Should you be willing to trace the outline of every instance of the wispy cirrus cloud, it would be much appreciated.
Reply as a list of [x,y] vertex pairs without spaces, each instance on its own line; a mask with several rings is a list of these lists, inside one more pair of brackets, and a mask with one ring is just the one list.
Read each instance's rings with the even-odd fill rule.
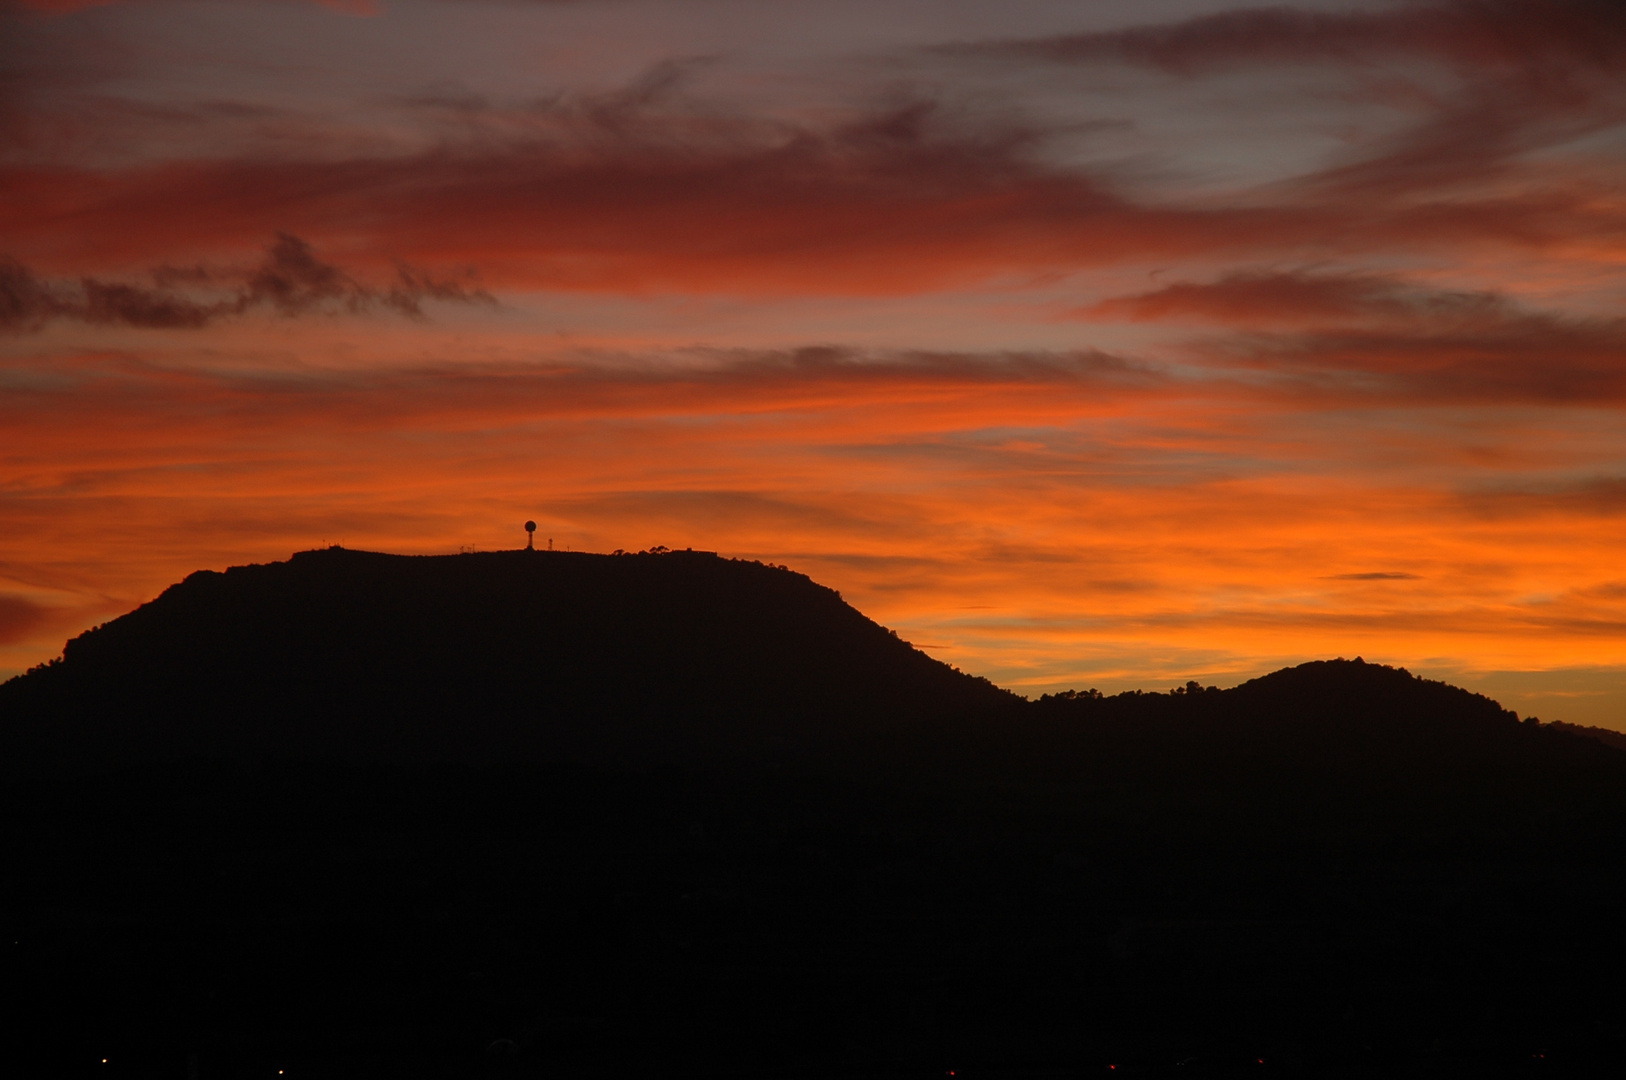
[[[1344,97],[1384,102],[1411,120],[1385,135],[1365,135],[1317,173],[1296,178],[1282,196],[1327,199],[1359,193],[1368,201],[1471,185],[1482,188],[1521,156],[1573,142],[1626,122],[1626,9],[1605,0],[1449,0],[1329,13],[1283,6],[1245,8],[1176,21],[1109,31],[951,45],[942,50],[950,55],[1022,63],[1043,62],[1074,67],[1113,64],[1144,66],[1195,83],[1227,73],[1329,68],[1345,72]],[[1414,66],[1419,63],[1441,65],[1449,75],[1443,82]]]

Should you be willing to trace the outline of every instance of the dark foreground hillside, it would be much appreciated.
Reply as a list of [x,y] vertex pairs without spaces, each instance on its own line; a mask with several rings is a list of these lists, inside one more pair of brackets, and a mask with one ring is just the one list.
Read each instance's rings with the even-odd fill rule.
[[191,578],[153,603],[70,644],[64,661],[0,687],[2,993],[9,1074],[202,1077],[983,1076],[1603,1076],[1619,1071],[1626,1047],[1626,754],[1572,731],[1521,721],[1486,698],[1358,660],[1305,664],[1232,689],[1020,700],[926,658],[798,574],[691,553],[615,557],[511,553],[420,560],[335,551]]

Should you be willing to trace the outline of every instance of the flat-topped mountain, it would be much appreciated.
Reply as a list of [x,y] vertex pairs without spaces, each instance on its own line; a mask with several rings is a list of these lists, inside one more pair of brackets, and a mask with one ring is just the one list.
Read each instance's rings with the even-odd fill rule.
[[641,765],[714,763],[720,759],[793,760],[923,731],[927,723],[996,712],[1020,699],[924,655],[800,573],[702,552],[620,555],[527,551],[415,557],[330,549],[299,553],[286,562],[196,573],[141,608],[69,641],[61,660],[0,687],[0,723],[14,753],[70,756],[92,763],[183,756],[502,762],[565,759]]

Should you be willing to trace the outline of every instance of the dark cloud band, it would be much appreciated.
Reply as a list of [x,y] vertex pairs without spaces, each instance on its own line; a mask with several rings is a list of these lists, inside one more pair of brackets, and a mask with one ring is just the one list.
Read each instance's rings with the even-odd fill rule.
[[30,330],[57,319],[100,325],[177,329],[202,328],[220,319],[263,308],[289,317],[324,311],[362,312],[379,308],[420,318],[424,301],[494,304],[491,294],[464,282],[438,279],[404,264],[398,264],[395,282],[381,288],[361,284],[338,267],[319,259],[309,244],[295,236],[280,232],[259,265],[247,271],[162,267],[153,272],[153,287],[81,277],[75,284],[44,280],[17,261],[0,259],[0,329]]

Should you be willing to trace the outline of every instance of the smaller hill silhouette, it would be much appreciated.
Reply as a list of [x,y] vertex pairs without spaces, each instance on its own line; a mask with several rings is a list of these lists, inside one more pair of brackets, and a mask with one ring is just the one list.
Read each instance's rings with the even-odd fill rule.
[[1379,844],[1398,834],[1454,832],[1494,845],[1531,841],[1556,821],[1591,822],[1626,812],[1626,753],[1563,727],[1523,719],[1485,696],[1360,659],[1317,661],[1278,671],[1224,691],[1192,684],[1174,693],[1068,694],[1046,696],[1032,705],[1045,722],[1043,768],[1055,780],[1094,785],[1121,784],[1136,792],[1174,793],[1182,805],[1220,821],[1256,823],[1270,832],[1336,830],[1352,841]]
[[1546,725],[1554,729],[1593,739],[1615,749],[1626,750],[1626,732],[1593,726],[1577,725],[1561,721],[1553,721]]
[[1438,681],[1419,678],[1403,669],[1356,660],[1312,661],[1257,678],[1225,691],[1192,683],[1171,693],[1129,692],[1109,697],[1092,693],[1047,695],[1035,703],[1035,711],[1059,727],[1102,745],[1112,743],[1131,753],[1137,747],[1178,757],[1186,753],[1208,760],[1225,745],[1233,749],[1226,757],[1257,756],[1261,768],[1280,763],[1279,755],[1291,755],[1327,766],[1359,767],[1409,759],[1428,769],[1451,761],[1454,773],[1476,766],[1533,766],[1545,759],[1601,762],[1606,769],[1625,759],[1599,752],[1599,740],[1584,740],[1579,728],[1524,719],[1490,698]]

